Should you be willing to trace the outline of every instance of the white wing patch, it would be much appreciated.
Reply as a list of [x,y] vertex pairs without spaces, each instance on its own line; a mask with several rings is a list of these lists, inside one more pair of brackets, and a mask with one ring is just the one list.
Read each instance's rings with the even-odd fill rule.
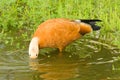
[[81,20],[73,20],[76,21],[74,22],[81,23]]

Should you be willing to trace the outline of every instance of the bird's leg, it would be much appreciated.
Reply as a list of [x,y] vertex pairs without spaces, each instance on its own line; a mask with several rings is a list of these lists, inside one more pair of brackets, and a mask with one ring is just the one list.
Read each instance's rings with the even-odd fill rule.
[[62,55],[63,47],[59,47],[58,50],[59,48],[59,52],[58,56],[62,56],[63,54]]
[[64,49],[61,47],[58,48],[61,54],[62,51]]

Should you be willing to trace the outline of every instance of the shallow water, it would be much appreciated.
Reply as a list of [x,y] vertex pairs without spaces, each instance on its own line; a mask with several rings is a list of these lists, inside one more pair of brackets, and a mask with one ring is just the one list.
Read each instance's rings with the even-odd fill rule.
[[97,39],[82,39],[73,43],[67,47],[66,48],[61,55],[56,49],[42,49],[40,53],[39,58],[34,60],[29,59],[28,52],[27,54],[27,49],[28,48],[15,50],[15,47],[7,46],[1,43],[0,46],[0,57],[1,55],[0,62],[0,80],[44,80],[120,80],[120,63],[119,65],[120,60],[116,58],[120,55],[120,49],[115,46],[109,44],[109,41],[108,43],[96,40]]

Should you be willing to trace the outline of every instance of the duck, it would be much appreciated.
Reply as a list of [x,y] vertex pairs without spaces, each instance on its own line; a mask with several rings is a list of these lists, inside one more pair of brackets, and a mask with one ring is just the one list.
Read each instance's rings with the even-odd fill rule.
[[61,52],[62,52],[65,47],[76,40],[80,38],[86,34],[91,32],[94,31],[100,30],[101,28],[100,26],[96,25],[96,22],[101,22],[101,20],[99,19],[79,19],[75,20],[64,18],[53,18],[55,19],[51,19],[47,20],[40,24],[34,33],[30,42],[29,47],[29,51],[28,49],[29,56],[31,59],[35,59],[38,58],[39,51],[40,49],[48,47],[53,48],[58,48],[60,53]]

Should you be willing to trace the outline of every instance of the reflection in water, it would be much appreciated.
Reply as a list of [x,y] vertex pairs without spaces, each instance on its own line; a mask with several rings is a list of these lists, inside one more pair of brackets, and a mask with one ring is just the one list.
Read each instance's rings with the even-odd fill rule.
[[[66,79],[75,78],[79,76],[79,68],[81,63],[81,68],[83,64],[85,68],[85,61],[80,61],[77,56],[75,57],[70,57],[67,55],[68,56],[64,55],[60,56],[54,55],[53,57],[53,54],[50,58],[46,58],[43,60],[37,60],[39,61],[35,60],[36,61],[31,60],[30,63],[31,69],[39,71],[39,72],[43,74],[40,74],[40,78],[44,78],[46,80],[62,80]],[[63,53],[66,54],[68,53]]]
[[[44,80],[63,80],[70,79],[87,80],[106,80],[113,79],[114,75],[115,77],[115,78],[119,79],[119,75],[120,75],[118,72],[114,72],[112,70],[113,63],[117,63],[119,61],[114,59],[114,57],[118,55],[116,54],[119,54],[119,50],[115,49],[116,48],[108,45],[109,44],[105,44],[97,43],[98,44],[102,44],[97,46],[96,43],[91,41],[92,45],[87,44],[87,43],[81,47],[80,46],[78,50],[71,49],[73,51],[69,52],[70,50],[66,49],[68,52],[63,52],[64,55],[60,56],[58,56],[57,52],[48,53],[51,54],[47,57],[43,56],[40,56],[40,59],[35,60],[31,60],[29,61],[29,65],[30,65],[32,70],[36,71],[40,74],[39,75],[37,74],[38,77]],[[74,47],[78,47],[79,43],[78,45],[75,45],[73,44]],[[93,56],[91,57],[90,55],[88,58],[88,54],[91,55]],[[35,80],[37,79],[32,79]],[[70,47],[68,48],[70,49]],[[115,74],[117,73],[117,75]]]

